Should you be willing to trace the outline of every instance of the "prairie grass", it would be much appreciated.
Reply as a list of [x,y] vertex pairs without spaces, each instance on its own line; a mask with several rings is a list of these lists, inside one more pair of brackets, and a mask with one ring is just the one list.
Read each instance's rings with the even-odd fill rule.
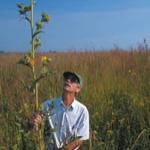
[[[91,135],[90,142],[84,145],[82,149],[99,150],[150,150],[150,50],[136,50],[128,51],[114,50],[109,52],[103,51],[99,52],[95,51],[85,52],[67,52],[45,53],[49,57],[53,59],[49,67],[53,70],[53,74],[45,80],[40,81],[39,98],[41,104],[46,99],[61,95],[62,87],[62,73],[66,70],[74,71],[80,73],[84,80],[84,85],[82,90],[78,97],[78,99],[88,107],[90,118]],[[34,140],[34,134],[26,131],[22,125],[33,113],[35,102],[32,93],[28,93],[21,82],[29,83],[31,75],[27,68],[16,64],[22,54],[12,53],[14,54],[1,54],[0,57],[0,149],[4,150],[8,149],[13,150],[30,149],[28,150],[36,149],[36,141]],[[36,61],[41,58],[42,53],[39,53]]]

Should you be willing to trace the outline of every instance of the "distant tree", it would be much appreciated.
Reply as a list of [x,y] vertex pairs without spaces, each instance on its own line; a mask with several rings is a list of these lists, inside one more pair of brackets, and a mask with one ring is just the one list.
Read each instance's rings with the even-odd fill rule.
[[0,54],[6,53],[2,50],[0,50]]

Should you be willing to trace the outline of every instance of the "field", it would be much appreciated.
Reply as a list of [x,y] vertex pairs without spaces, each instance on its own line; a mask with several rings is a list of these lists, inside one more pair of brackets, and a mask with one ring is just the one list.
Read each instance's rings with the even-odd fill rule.
[[[90,117],[91,136],[90,141],[83,146],[83,149],[98,150],[150,150],[150,51],[143,49],[137,50],[124,51],[118,50],[96,52],[98,51],[84,52],[53,52],[44,54],[53,59],[49,65],[53,73],[44,80],[40,81],[39,98],[41,104],[46,99],[61,95],[62,87],[62,74],[65,70],[74,71],[80,73],[84,80],[84,85],[81,92],[78,96],[78,99],[86,105],[89,111]],[[25,131],[23,124],[25,120],[31,116],[35,106],[34,96],[25,89],[22,82],[26,83],[30,82],[31,73],[29,72],[29,68],[16,64],[17,61],[21,58],[23,54],[12,53],[14,54],[0,54],[0,150],[32,150],[36,149],[36,144],[32,133]],[[38,54],[37,61],[43,54]]]

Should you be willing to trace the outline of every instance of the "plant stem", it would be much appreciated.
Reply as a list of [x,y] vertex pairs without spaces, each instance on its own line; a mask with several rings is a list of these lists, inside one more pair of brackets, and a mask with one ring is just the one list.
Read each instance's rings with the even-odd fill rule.
[[134,143],[130,149],[131,150],[133,150],[139,140],[146,130],[147,129],[143,129],[140,133],[136,139]]
[[[31,37],[32,51],[31,50],[32,59],[35,60],[35,53],[34,40],[33,36],[34,32],[34,7],[33,0],[30,0],[31,6]],[[36,104],[35,107],[37,111],[39,107],[38,98],[38,83],[36,83],[34,92],[35,96],[35,102]],[[32,67],[32,69],[33,79],[36,80],[35,66],[35,62]]]
[[[31,38],[32,42],[31,40],[32,48],[32,58],[34,59],[35,58],[35,54],[34,41],[33,37],[34,31],[34,11],[33,0],[30,0],[31,6]],[[34,65],[33,64],[33,66],[34,66]],[[33,68],[33,70],[34,70],[34,69]]]
[[[30,0],[31,6],[31,40],[32,48],[31,52],[32,58],[34,61],[35,62],[35,53],[34,40],[33,36],[34,32],[34,7],[33,0]],[[35,97],[35,104],[36,102],[35,107],[36,111],[38,111],[39,106],[38,99],[38,83],[36,83],[34,91]],[[39,130],[38,134],[37,141],[39,144],[38,143],[38,148],[39,150],[43,150],[44,149],[43,147],[42,138],[42,134],[41,132],[43,131]],[[36,80],[36,79],[35,64],[35,63],[32,65],[32,69],[33,79]]]

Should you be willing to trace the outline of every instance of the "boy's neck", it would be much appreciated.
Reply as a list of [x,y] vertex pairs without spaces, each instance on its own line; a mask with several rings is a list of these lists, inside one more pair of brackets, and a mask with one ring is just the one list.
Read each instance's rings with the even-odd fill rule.
[[65,93],[64,95],[63,93],[62,100],[63,98],[63,102],[65,106],[66,107],[67,107],[73,103],[71,102],[73,102],[75,97],[73,93]]

